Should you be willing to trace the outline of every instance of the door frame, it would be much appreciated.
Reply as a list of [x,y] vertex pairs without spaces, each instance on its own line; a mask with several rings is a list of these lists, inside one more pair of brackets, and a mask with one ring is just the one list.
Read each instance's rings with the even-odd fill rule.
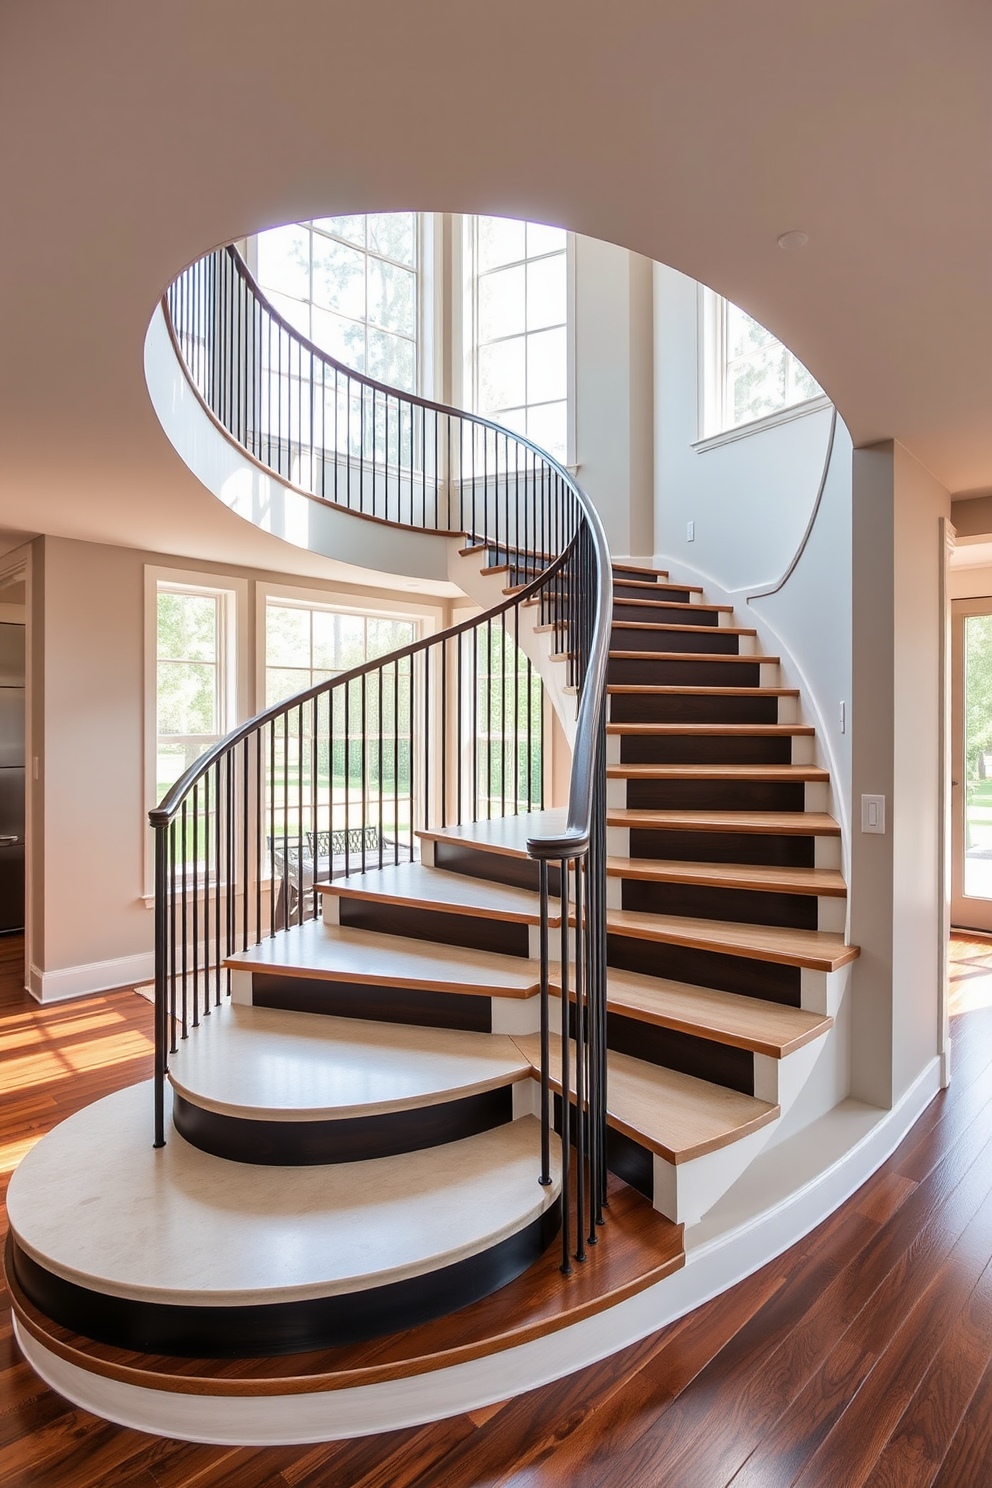
[[976,596],[951,600],[951,706],[949,762],[950,768],[950,825],[951,859],[950,864],[951,922],[954,926],[992,935],[992,895],[987,899],[965,895],[963,882],[965,813],[964,705],[964,621],[973,616],[992,615],[992,596]]

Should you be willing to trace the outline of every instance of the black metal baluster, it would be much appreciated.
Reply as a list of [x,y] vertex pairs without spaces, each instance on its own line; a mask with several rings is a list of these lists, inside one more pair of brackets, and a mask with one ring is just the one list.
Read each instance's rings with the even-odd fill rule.
[[571,1151],[570,1046],[569,1038],[570,1024],[568,922],[568,859],[563,857],[560,861],[561,889],[561,1034],[560,1038],[561,1060],[560,1082],[561,1086],[561,1139],[562,1257],[561,1272],[566,1275],[572,1274],[570,1233],[571,1199],[570,1195],[571,1173],[570,1155]]

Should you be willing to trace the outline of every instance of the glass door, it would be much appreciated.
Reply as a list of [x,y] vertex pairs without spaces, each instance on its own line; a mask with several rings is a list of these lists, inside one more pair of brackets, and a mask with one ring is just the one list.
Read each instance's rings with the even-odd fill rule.
[[952,608],[952,925],[992,932],[992,597],[953,601]]

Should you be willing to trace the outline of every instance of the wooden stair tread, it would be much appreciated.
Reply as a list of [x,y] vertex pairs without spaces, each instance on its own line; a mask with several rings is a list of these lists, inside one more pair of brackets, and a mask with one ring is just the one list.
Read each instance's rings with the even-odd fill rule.
[[815,765],[771,765],[746,763],[712,764],[612,764],[607,766],[607,776],[613,778],[672,780],[723,780],[785,782],[827,782],[831,778],[828,771]]
[[812,725],[798,724],[732,724],[665,722],[649,722],[645,723],[608,723],[606,728],[607,734],[638,737],[683,737],[774,738],[815,735],[815,729]]
[[324,924],[321,920],[314,920],[280,933],[247,951],[230,956],[223,964],[231,969],[373,985],[424,989],[493,997],[529,998],[540,990],[540,963],[515,956],[503,956],[430,942]]
[[608,933],[714,951],[749,959],[764,960],[821,971],[833,971],[857,958],[860,948],[846,944],[841,933],[706,919],[685,916],[644,913],[636,911],[610,909],[606,911]]
[[[607,1054],[608,1078],[608,1121],[611,1126],[676,1165],[727,1146],[778,1118],[780,1107],[706,1081],[610,1050]],[[540,1067],[540,1035],[515,1036],[515,1042],[537,1071]],[[561,1090],[561,1040],[556,1034],[551,1037],[550,1079],[557,1092]],[[572,1044],[572,1068],[574,1080],[574,1048]]]
[[450,827],[418,830],[416,836],[422,840],[458,842],[478,849],[515,857],[527,857],[526,845],[528,838],[559,835],[565,831],[567,812],[563,807],[455,825]]
[[664,860],[612,856],[607,858],[607,874],[616,877],[649,881],[691,884],[719,888],[744,889],[767,892],[845,898],[847,891],[844,878],[838,870],[757,865]]
[[739,664],[778,664],[780,660],[778,656],[758,655],[742,655],[730,653],[641,651],[610,649],[609,656],[614,659],[664,661],[709,662]]
[[826,1033],[834,1021],[829,1016],[737,994],[611,968],[608,972],[608,1010],[661,1026],[779,1059]]
[[496,1089],[528,1076],[529,1070],[508,1036],[268,1008],[225,1002],[170,1056],[169,1079],[174,1090],[203,1109],[244,1119],[292,1121],[320,1121],[412,1110]]
[[[615,573],[649,573],[665,578],[669,578],[669,571],[658,569],[648,562],[638,563],[618,561],[611,561],[611,570]],[[682,585],[678,587],[695,589],[702,593],[701,586]]]
[[836,820],[822,812],[640,810],[628,808],[616,808],[607,811],[607,826],[654,830],[711,831],[783,835],[840,836],[840,827]]
[[[691,612],[695,614],[712,613],[733,613],[734,606],[726,605],[649,598],[645,593],[644,597],[639,596],[633,597],[622,595],[614,595],[615,604],[627,607],[634,606],[657,610]],[[637,587],[642,587],[647,591],[659,588],[656,584],[645,583]],[[624,587],[631,586],[638,581],[623,580]]]
[[[499,918],[507,923],[540,924],[540,901],[537,893],[457,873],[448,872],[416,862],[382,867],[313,886],[322,895],[360,899],[486,918]],[[560,924],[560,915],[552,914],[550,924]]]
[[536,1264],[491,1295],[452,1314],[393,1335],[323,1351],[252,1359],[197,1359],[153,1356],[100,1344],[53,1323],[33,1306],[18,1286],[11,1265],[6,1269],[19,1322],[51,1352],[91,1373],[137,1385],[188,1394],[226,1395],[299,1394],[360,1386],[417,1375],[497,1353],[565,1327],[619,1303],[680,1268],[685,1263],[681,1227],[656,1212],[645,1198],[610,1174],[608,1242],[590,1248],[587,1262],[567,1278],[560,1274],[560,1247],[553,1243]]
[[[724,696],[760,698],[775,697],[799,697],[798,689],[763,686],[753,687],[713,686],[670,684],[608,684],[606,692],[621,694],[651,694],[675,696]],[[723,658],[710,655],[708,659],[749,659],[754,660],[757,658]],[[654,657],[658,653],[646,653]]]
[[[754,636],[758,632],[753,628],[727,626],[695,625],[683,623],[640,620],[615,620],[611,621],[613,630],[633,629],[639,630],[687,632],[701,635],[738,636]],[[700,609],[698,605],[692,609]]]

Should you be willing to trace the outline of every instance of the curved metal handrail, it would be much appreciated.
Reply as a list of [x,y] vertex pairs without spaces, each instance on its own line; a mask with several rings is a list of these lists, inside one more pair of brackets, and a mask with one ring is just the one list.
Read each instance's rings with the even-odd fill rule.
[[[309,497],[353,511],[358,514],[420,530],[463,533],[508,575],[508,597],[482,614],[352,669],[259,712],[196,760],[149,814],[156,845],[156,1145],[164,1143],[164,1081],[178,1021],[188,1036],[188,991],[192,979],[192,1027],[220,1002],[232,951],[304,920],[304,838],[315,878],[322,819],[345,818],[345,849],[354,793],[349,704],[360,705],[362,863],[370,825],[383,863],[384,765],[392,780],[393,861],[414,854],[414,819],[431,826],[430,766],[441,754],[440,825],[448,819],[445,750],[454,737],[456,821],[464,820],[463,756],[468,748],[473,762],[469,811],[478,814],[480,776],[493,812],[493,680],[500,686],[496,735],[503,811],[506,807],[508,734],[513,810],[521,810],[519,664],[522,605],[533,603],[566,657],[579,703],[564,832],[527,839],[528,854],[539,861],[541,965],[541,1179],[550,1185],[550,860],[557,860],[562,900],[560,968],[562,1028],[573,1032],[578,1161],[575,1208],[578,1259],[603,1218],[606,1184],[605,690],[612,614],[611,568],[605,534],[595,506],[561,464],[531,441],[481,417],[396,389],[349,369],[294,329],[265,299],[240,255],[229,246],[188,267],[162,297],[169,334],[190,386],[221,433],[281,482]],[[527,811],[533,809],[531,661],[525,681]],[[486,646],[486,767],[479,767],[479,653]],[[570,1108],[573,1054],[568,1036],[562,1039],[560,1083],[565,1110]],[[570,1194],[570,1127],[562,1122],[562,1192]],[[563,1271],[570,1271],[571,1219],[566,1196],[562,1220]],[[377,792],[366,789],[369,740],[378,746]],[[263,836],[267,828],[271,896],[263,914]],[[468,657],[473,725],[466,731],[463,671]],[[281,914],[275,906],[277,854],[281,859]],[[507,702],[507,657],[513,659],[512,706]],[[398,807],[401,773],[408,793],[405,816]],[[493,642],[494,622],[509,640]]]

